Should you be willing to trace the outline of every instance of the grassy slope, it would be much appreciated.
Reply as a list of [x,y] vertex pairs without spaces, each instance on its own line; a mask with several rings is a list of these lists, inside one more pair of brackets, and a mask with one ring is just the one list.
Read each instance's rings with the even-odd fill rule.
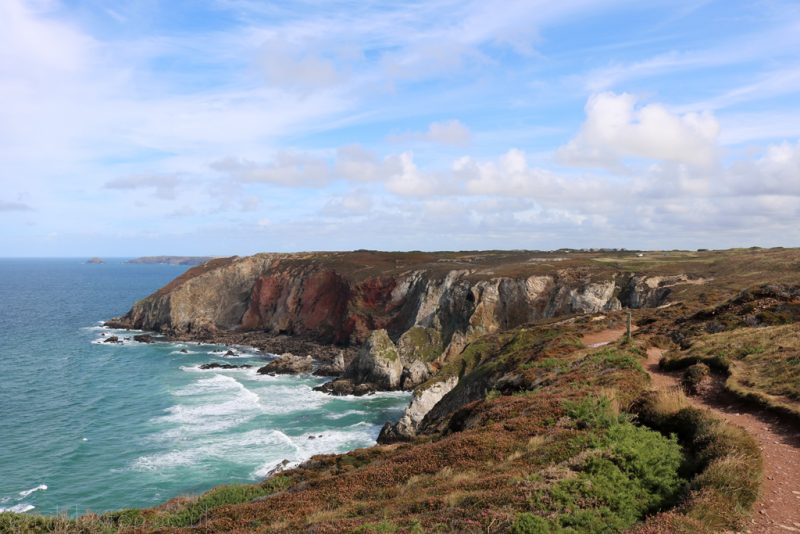
[[800,416],[800,323],[786,325],[759,327],[745,327],[723,332],[699,336],[688,350],[673,350],[666,355],[662,363],[665,368],[678,369],[700,362],[729,375],[725,384],[726,389],[744,398],[751,398],[771,407]]

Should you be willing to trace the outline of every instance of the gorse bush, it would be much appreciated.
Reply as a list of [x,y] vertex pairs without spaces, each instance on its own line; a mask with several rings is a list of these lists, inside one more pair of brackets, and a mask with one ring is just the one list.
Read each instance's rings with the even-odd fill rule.
[[626,421],[609,423],[610,417],[595,417],[590,419],[598,423],[593,449],[582,455],[582,459],[570,467],[573,473],[557,483],[534,494],[531,503],[547,503],[549,510],[541,510],[541,517],[519,516],[513,525],[513,532],[619,532],[631,526],[648,514],[672,505],[687,483],[678,474],[684,457],[675,437],[667,438],[658,433]]

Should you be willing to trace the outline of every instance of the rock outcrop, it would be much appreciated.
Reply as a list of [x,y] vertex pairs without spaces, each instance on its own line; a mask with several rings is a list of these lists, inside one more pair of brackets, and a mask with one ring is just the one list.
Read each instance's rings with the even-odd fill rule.
[[311,373],[313,366],[313,358],[309,355],[302,357],[288,353],[280,356],[265,366],[258,369],[257,373],[270,375],[281,374],[296,374]]
[[444,380],[435,382],[425,387],[417,389],[414,393],[409,405],[400,419],[397,423],[386,423],[379,434],[378,442],[384,444],[410,440],[415,436],[418,429],[425,417],[438,402],[458,384],[458,377],[452,376]]
[[338,395],[353,394],[356,386],[368,386],[366,391],[385,390],[395,390],[400,388],[403,371],[403,365],[395,345],[389,337],[386,330],[381,329],[372,332],[355,358],[346,369],[342,378],[321,386],[318,390]]
[[322,365],[312,373],[316,376],[339,376],[343,374],[346,368],[344,353],[340,351],[338,355],[337,354],[331,363]]

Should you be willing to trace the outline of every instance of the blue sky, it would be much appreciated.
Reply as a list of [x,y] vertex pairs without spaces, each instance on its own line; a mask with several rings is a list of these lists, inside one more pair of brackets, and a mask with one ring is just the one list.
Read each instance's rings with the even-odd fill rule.
[[0,256],[131,256],[149,254],[246,254],[262,251],[375,249],[410,250],[589,247],[678,248],[800,245],[800,5],[795,1],[684,1],[581,0],[502,2],[435,0],[402,2],[205,0],[2,0],[0,14]]

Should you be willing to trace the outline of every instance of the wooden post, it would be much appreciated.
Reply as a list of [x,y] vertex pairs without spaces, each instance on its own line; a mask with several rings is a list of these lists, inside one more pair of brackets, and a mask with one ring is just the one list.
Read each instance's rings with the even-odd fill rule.
[[627,342],[631,343],[631,311],[627,311],[626,330],[626,336]]

